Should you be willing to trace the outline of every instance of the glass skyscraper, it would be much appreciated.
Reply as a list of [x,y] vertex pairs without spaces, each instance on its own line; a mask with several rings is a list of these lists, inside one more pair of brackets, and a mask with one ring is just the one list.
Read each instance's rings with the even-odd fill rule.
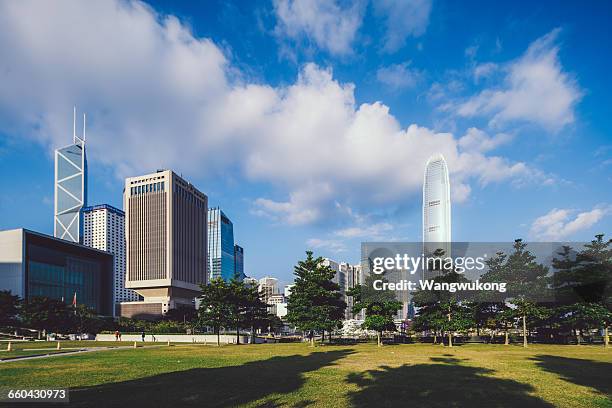
[[439,154],[431,157],[427,162],[424,174],[423,193],[423,245],[425,254],[431,254],[437,249],[443,249],[446,256],[451,256],[450,252],[451,232],[451,209],[449,176],[447,164],[443,156]]
[[87,163],[85,147],[85,115],[84,117],[82,138],[76,135],[76,110],[75,110],[73,134],[73,144],[59,149],[55,150],[55,183],[54,194],[55,198],[54,209],[54,236],[69,241],[82,243],[83,223],[82,208],[87,205]]
[[235,271],[234,273],[237,278],[242,281],[246,276],[244,273],[244,249],[238,245],[234,245],[234,262],[235,268],[234,266]]
[[232,222],[219,207],[208,209],[208,272],[210,280],[215,279],[220,277],[226,281],[228,281],[235,277],[240,280],[240,276],[236,276],[234,239]]

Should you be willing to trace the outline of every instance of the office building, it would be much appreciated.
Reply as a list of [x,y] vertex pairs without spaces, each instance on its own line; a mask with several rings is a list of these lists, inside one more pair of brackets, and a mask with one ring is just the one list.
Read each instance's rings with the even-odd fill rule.
[[141,302],[125,302],[120,305],[121,315],[126,317],[157,318],[171,309],[183,307],[194,307],[194,299],[201,293],[199,285],[207,283],[206,269],[207,255],[207,196],[170,170],[160,170],[154,173],[126,179],[124,191],[125,224],[126,232],[126,288],[134,290],[145,299]]
[[61,300],[70,305],[76,293],[77,303],[92,309],[98,314],[111,316],[113,312],[113,255],[107,252],[25,229],[0,231],[0,290],[8,290],[26,301],[36,297],[46,297]]
[[126,264],[125,247],[125,215],[123,211],[106,204],[82,208],[84,228],[83,239],[83,245],[109,252],[114,255],[114,304],[139,300],[138,294],[132,290],[125,287]]
[[253,287],[257,287],[259,286],[259,282],[256,278],[248,277],[248,276],[244,278],[243,281],[246,286]]
[[82,242],[83,224],[81,209],[87,205],[87,163],[85,145],[85,114],[83,118],[83,134],[81,138],[76,135],[76,107],[73,119],[73,143],[65,147],[55,150],[54,203],[54,236],[63,239],[74,242]]
[[278,288],[278,279],[271,277],[264,277],[259,280],[259,290],[261,297],[264,302],[269,304],[269,301],[272,296],[279,293]]
[[235,251],[233,229],[233,223],[219,207],[209,209],[208,214],[208,274],[210,280],[218,278],[228,281],[235,277],[238,278],[235,274],[235,261],[234,257]]
[[434,155],[427,162],[424,174],[423,191],[423,248],[425,254],[431,254],[437,249],[442,249],[446,256],[451,256],[450,252],[451,234],[451,212],[450,191],[449,174],[447,164],[442,155]]
[[352,265],[345,262],[340,262],[339,267],[340,271],[345,275],[346,285],[345,302],[346,300],[347,306],[345,313],[345,319],[354,319],[360,318],[360,314],[354,314],[352,310],[354,303],[353,297],[348,296],[348,291],[356,286],[360,285],[364,283],[361,277],[361,265]]
[[242,281],[246,276],[244,273],[244,249],[238,245],[234,245],[234,275],[237,279]]

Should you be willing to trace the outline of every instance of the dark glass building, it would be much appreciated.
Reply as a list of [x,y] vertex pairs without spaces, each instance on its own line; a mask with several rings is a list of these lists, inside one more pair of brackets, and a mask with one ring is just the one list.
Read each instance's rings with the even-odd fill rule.
[[39,296],[65,300],[66,304],[71,304],[76,293],[77,304],[83,304],[102,315],[113,315],[113,255],[107,252],[87,247],[82,245],[24,229],[0,231],[0,290],[8,290],[26,300]]
[[240,246],[236,244],[234,247],[234,260],[235,270],[234,274],[241,282],[246,276],[244,273],[244,249]]
[[212,280],[220,277],[227,282],[233,278],[241,278],[235,275],[234,244],[233,223],[219,207],[208,209],[208,267],[209,279]]

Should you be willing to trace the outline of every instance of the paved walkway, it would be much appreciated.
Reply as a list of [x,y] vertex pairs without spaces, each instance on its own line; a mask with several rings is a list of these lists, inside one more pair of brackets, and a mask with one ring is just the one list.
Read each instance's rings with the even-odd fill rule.
[[[77,350],[73,351],[60,351],[55,353],[41,354],[25,356],[16,356],[8,359],[0,360],[0,363],[19,361],[26,360],[45,358],[63,356],[91,352],[110,350],[127,349],[133,349],[133,346],[106,346],[102,347],[89,347],[81,348]],[[167,345],[151,345],[147,346],[138,346],[138,348],[152,348],[167,347]],[[57,350],[49,348],[48,350]]]

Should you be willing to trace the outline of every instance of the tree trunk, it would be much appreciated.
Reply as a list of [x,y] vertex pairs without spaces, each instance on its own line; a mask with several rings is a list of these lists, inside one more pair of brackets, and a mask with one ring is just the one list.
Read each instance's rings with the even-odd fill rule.
[[255,327],[253,324],[251,328],[252,329],[251,332],[251,344],[255,344]]
[[609,347],[609,338],[608,333],[608,329],[607,325],[604,329],[604,347],[607,348]]
[[434,345],[437,344],[437,333],[436,331],[432,332],[434,333],[433,342]]
[[237,327],[236,328],[236,344],[239,345],[240,343],[240,334],[239,327],[238,323],[236,323]]
[[381,332],[379,332],[381,331],[377,332],[377,343],[378,347],[381,347],[382,346],[381,337]]
[[507,327],[505,329],[505,340],[504,345],[509,345],[509,331]]
[[523,313],[522,319],[522,323],[523,327],[522,332],[523,330],[523,347],[528,347],[527,336],[526,316],[525,314],[524,314]]
[[219,348],[220,344],[220,329],[217,329],[217,345]]
[[[452,330],[449,330],[448,333],[448,339],[449,347],[453,347],[452,342]],[[451,321],[451,317],[450,306],[449,308],[448,319],[449,323]]]
[[581,339],[579,331],[576,328],[575,330],[575,334],[577,342],[578,347],[580,344],[581,346]]

